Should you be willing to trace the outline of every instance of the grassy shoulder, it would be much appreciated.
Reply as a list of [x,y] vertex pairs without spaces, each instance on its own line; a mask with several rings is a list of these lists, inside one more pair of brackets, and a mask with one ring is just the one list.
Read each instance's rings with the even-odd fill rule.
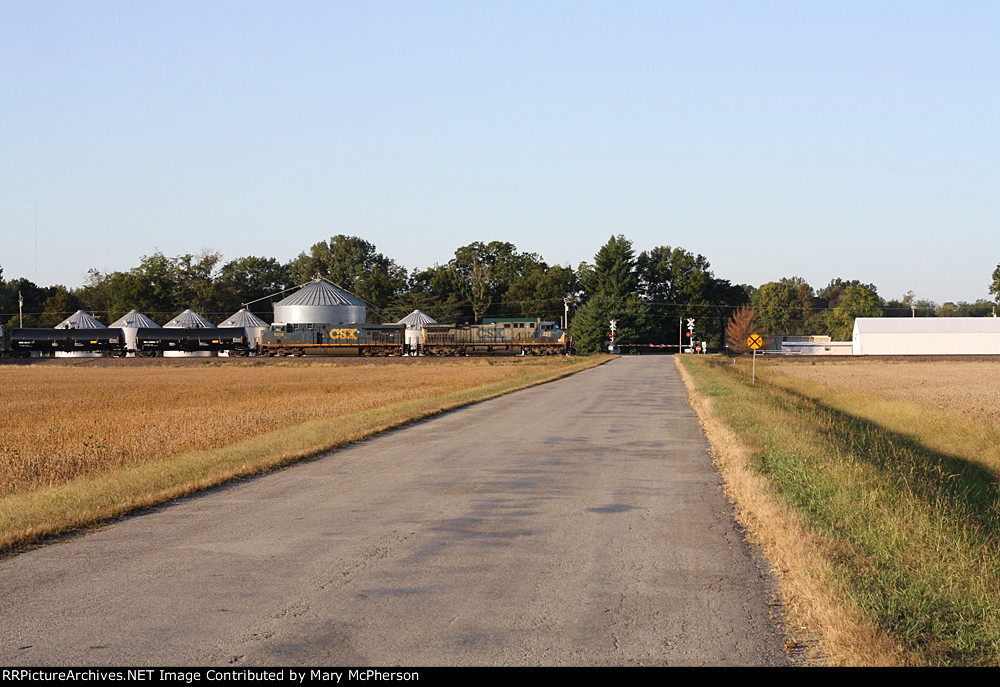
[[[269,471],[442,412],[563,377],[608,361],[610,355],[584,358],[536,359],[498,362],[478,361],[468,363],[468,371],[460,366],[441,382],[443,372],[413,365],[401,366],[395,370],[392,393],[364,396],[364,382],[345,383],[344,369],[313,366],[306,373],[337,402],[300,420],[295,415],[281,416],[278,428],[230,434],[230,441],[214,441],[197,450],[157,453],[155,446],[148,446],[142,459],[117,457],[102,464],[74,462],[79,474],[67,477],[61,472],[47,484],[37,478],[25,479],[21,488],[10,489],[0,496],[0,551],[10,551],[52,536],[90,526],[236,479]],[[185,406],[177,414],[209,428],[215,416],[234,414],[226,402],[247,389],[234,383],[232,389],[215,388],[216,394],[203,398],[200,416],[196,420]],[[267,405],[250,401],[241,411],[240,426],[252,427],[269,417]],[[150,399],[151,407],[132,407],[130,411],[148,425],[157,417],[156,390],[146,387],[142,396]],[[454,381],[474,374],[478,368],[507,367],[481,376],[472,386]],[[107,408],[102,419],[99,408],[95,412],[98,422],[114,424],[116,409]],[[249,366],[236,378],[257,379],[258,370]],[[49,423],[74,425],[74,420],[45,415]],[[191,382],[191,392],[212,385],[204,380]],[[298,401],[277,396],[272,403],[292,406]],[[323,379],[323,371],[333,374],[339,382],[335,386]],[[370,382],[379,369],[359,370]],[[183,431],[196,435],[199,426],[187,426]],[[95,394],[82,390],[82,404]],[[426,383],[408,387],[411,377]],[[71,395],[64,401],[56,401],[56,406],[71,404]],[[171,414],[164,410],[163,423],[170,423]],[[72,418],[73,412],[63,409],[66,418]],[[174,384],[178,375],[167,371]],[[60,412],[45,405],[44,412]],[[177,395],[176,387],[171,387],[169,396]],[[142,446],[128,448],[142,453]],[[114,453],[109,445],[103,452]]]
[[719,463],[741,519],[766,552],[783,580],[783,592],[792,628],[817,637],[826,661],[843,665],[1000,665],[1000,495],[997,490],[996,431],[908,404],[868,394],[792,379],[758,366],[757,386],[750,386],[748,366],[721,359],[687,356],[678,361],[692,394],[692,401],[719,456]]

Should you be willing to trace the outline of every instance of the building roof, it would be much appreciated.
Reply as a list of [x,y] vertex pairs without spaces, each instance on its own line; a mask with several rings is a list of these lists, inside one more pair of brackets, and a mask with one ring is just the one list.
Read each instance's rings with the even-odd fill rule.
[[110,325],[113,328],[158,328],[159,325],[139,311],[133,309]]
[[267,328],[270,326],[261,319],[253,314],[248,309],[244,308],[235,313],[219,324],[219,327]]
[[321,278],[317,278],[316,280],[308,284],[295,293],[276,303],[274,307],[283,306],[358,306],[365,307],[364,303]]
[[165,328],[185,328],[189,329],[198,328],[213,328],[215,325],[191,309],[187,309],[162,326]]
[[1000,318],[994,317],[933,317],[915,318],[911,317],[899,318],[872,318],[860,317],[855,320],[854,329],[856,333],[965,333],[1000,333]]
[[78,311],[55,326],[58,329],[94,329],[107,328],[105,325],[84,311],[79,309]]
[[427,324],[435,324],[438,322],[420,310],[416,309],[411,313],[400,320],[397,324],[403,324],[410,328],[417,328]]

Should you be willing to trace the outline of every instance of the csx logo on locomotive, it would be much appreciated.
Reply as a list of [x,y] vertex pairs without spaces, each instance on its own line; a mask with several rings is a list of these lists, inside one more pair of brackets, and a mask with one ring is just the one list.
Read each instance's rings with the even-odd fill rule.
[[358,337],[358,329],[331,329],[329,333],[329,337],[334,340],[341,339],[345,339],[356,340]]

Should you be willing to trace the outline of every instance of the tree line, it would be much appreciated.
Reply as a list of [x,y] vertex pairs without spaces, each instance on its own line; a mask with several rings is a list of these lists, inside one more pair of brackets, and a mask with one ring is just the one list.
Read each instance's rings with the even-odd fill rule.
[[[24,326],[51,327],[81,308],[107,324],[135,308],[162,323],[188,307],[217,322],[249,302],[251,311],[270,322],[273,302],[281,299],[281,292],[320,275],[371,304],[369,319],[394,322],[417,308],[441,322],[478,322],[487,317],[526,317],[560,321],[568,305],[577,351],[592,352],[607,346],[610,320],[617,321],[616,341],[628,343],[687,343],[685,318],[696,319],[695,338],[717,348],[724,345],[726,324],[740,306],[752,308],[759,331],[770,335],[825,334],[837,340],[850,340],[855,316],[983,316],[991,314],[995,303],[986,300],[940,304],[916,298],[912,291],[897,300],[882,300],[873,284],[837,278],[818,291],[799,277],[787,277],[755,287],[715,277],[706,258],[679,247],[660,246],[638,252],[624,235],[613,236],[596,252],[593,262],[574,267],[548,264],[537,253],[521,252],[511,242],[476,242],[457,248],[448,262],[410,271],[377,250],[376,245],[356,236],[338,235],[315,244],[285,264],[269,257],[242,257],[223,263],[221,254],[213,251],[169,257],[159,252],[146,256],[131,270],[103,273],[91,269],[82,288],[40,287],[24,277],[5,281],[0,266],[0,321],[8,329],[18,325],[18,297],[23,298]],[[1000,300],[1000,264],[989,291]]]

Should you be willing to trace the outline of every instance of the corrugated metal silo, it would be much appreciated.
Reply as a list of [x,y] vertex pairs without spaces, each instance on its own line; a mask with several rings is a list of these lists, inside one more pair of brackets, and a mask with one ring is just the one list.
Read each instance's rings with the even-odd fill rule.
[[418,309],[402,319],[396,324],[406,324],[405,339],[407,348],[412,352],[416,352],[419,346],[422,342],[423,334],[423,326],[426,324],[437,324],[435,320]]
[[[72,315],[55,326],[55,329],[108,329],[105,325],[84,311],[80,309]],[[55,351],[55,357],[103,357],[104,353],[97,351]]]
[[321,278],[318,278],[290,296],[274,304],[274,322],[285,324],[301,324],[316,323],[335,324],[364,323],[366,319],[366,306],[359,300]]
[[124,334],[126,343],[127,357],[135,357],[135,352],[137,348],[136,336],[138,328],[159,328],[159,325],[139,311],[134,309],[111,324],[111,328],[121,328]]
[[[206,328],[214,328],[213,324],[191,309],[187,309],[162,326],[165,328],[191,329]],[[215,357],[217,352],[211,351],[163,351],[163,357]]]
[[245,329],[247,333],[248,343],[251,349],[256,348],[260,341],[261,333],[269,329],[269,325],[261,319],[250,312],[247,308],[243,308],[222,322],[217,325],[221,328],[233,327]]

